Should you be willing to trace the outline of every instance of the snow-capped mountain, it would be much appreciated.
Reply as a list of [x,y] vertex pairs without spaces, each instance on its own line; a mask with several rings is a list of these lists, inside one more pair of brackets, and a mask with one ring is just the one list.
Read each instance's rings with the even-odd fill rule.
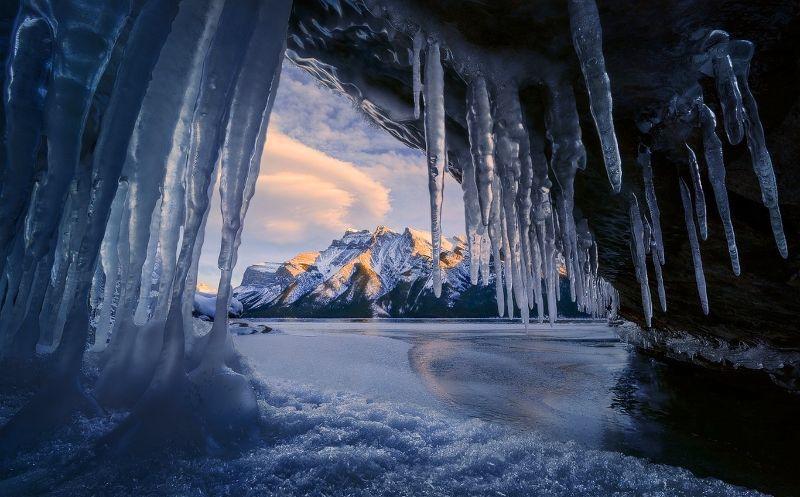
[[490,317],[496,314],[493,277],[487,286],[470,286],[469,281],[469,260],[466,242],[461,236],[443,239],[441,261],[443,276],[443,292],[439,300],[432,293],[430,232],[408,228],[399,233],[380,225],[376,230],[349,230],[322,252],[304,252],[283,263],[264,263],[247,267],[240,286],[234,290],[234,296],[243,304],[245,315],[254,316],[332,317]]

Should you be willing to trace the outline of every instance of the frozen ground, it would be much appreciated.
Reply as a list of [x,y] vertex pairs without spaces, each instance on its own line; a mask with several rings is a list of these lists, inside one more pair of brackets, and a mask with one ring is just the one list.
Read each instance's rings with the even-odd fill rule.
[[[576,323],[523,330],[518,325],[446,322],[354,323],[338,322],[267,322],[275,332],[236,337],[237,347],[250,361],[261,410],[259,434],[245,451],[221,457],[190,457],[173,454],[113,463],[92,460],[74,468],[66,480],[43,488],[46,495],[319,496],[732,496],[760,494],[716,479],[697,476],[711,474],[730,481],[742,480],[742,471],[719,454],[706,452],[693,433],[694,446],[681,442],[680,434],[669,428],[670,409],[634,372],[642,369],[627,346],[618,342],[609,328],[596,323]],[[58,435],[57,441],[30,453],[16,455],[15,470],[0,476],[0,496],[8,486],[1,480],[11,474],[48,475],[116,423],[121,413],[101,419],[81,419]],[[672,442],[677,453],[693,452],[712,463],[710,467],[669,459]],[[659,421],[650,424],[636,409],[650,397],[649,409],[657,409]],[[756,471],[764,472],[763,460],[747,460]],[[763,488],[766,483],[744,477],[745,485]],[[670,379],[662,374],[657,382],[663,388]],[[646,367],[649,375],[657,374],[651,365]]]

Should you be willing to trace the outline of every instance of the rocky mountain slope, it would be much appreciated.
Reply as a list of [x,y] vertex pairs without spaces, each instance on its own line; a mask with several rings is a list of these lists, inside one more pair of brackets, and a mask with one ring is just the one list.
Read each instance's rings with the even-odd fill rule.
[[[441,298],[435,298],[432,290],[430,233],[410,228],[399,233],[380,225],[374,232],[349,230],[322,252],[303,252],[285,263],[265,263],[251,266],[245,271],[241,285],[234,290],[234,295],[243,305],[246,316],[337,317],[494,317],[497,313],[493,276],[486,285],[470,286],[469,281],[469,258],[465,240],[460,237],[444,238],[441,262],[444,286]],[[567,297],[562,299],[561,315],[578,316],[577,310]]]

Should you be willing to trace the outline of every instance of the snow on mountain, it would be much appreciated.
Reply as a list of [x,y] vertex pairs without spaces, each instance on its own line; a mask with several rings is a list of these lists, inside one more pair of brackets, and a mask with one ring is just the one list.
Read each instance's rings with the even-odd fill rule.
[[241,285],[234,290],[234,296],[243,304],[245,313],[252,316],[336,317],[370,317],[375,316],[414,317],[489,317],[495,315],[493,276],[487,284],[474,287],[469,284],[469,259],[465,237],[443,238],[440,265],[442,269],[443,290],[442,297],[437,299],[432,292],[431,264],[432,250],[430,232],[409,228],[397,233],[384,225],[373,230],[348,230],[321,252],[305,252],[284,263],[265,262],[246,268]]
[[[284,263],[264,263],[252,266],[245,271],[241,286],[234,290],[234,294],[249,312],[292,307],[321,308],[332,306],[347,306],[356,303],[369,304],[370,312],[378,315],[391,314],[382,298],[401,287],[418,287],[418,294],[431,288],[430,271],[432,250],[429,232],[407,228],[401,234],[381,225],[373,230],[349,230],[339,239],[333,240],[329,247],[320,252],[305,252]],[[466,244],[463,238],[454,237],[442,240],[441,266],[443,270],[443,280],[449,288],[447,299],[452,303],[468,285],[469,267]]]

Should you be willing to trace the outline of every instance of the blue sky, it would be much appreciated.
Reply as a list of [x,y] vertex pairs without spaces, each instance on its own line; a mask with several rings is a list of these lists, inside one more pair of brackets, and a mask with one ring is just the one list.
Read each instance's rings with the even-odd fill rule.
[[[310,75],[286,60],[272,116],[255,195],[246,218],[234,281],[237,286],[246,267],[262,261],[279,262],[284,261],[303,251],[323,249],[348,228],[372,229],[381,223],[399,231],[407,226],[429,230],[429,208],[424,154],[405,146],[371,123],[356,109],[348,98],[319,85]],[[219,277],[216,261],[219,249],[221,219],[218,199],[215,190],[197,279],[202,285],[215,288]],[[449,175],[445,182],[443,229],[444,234],[463,233],[463,206],[460,187]]]

